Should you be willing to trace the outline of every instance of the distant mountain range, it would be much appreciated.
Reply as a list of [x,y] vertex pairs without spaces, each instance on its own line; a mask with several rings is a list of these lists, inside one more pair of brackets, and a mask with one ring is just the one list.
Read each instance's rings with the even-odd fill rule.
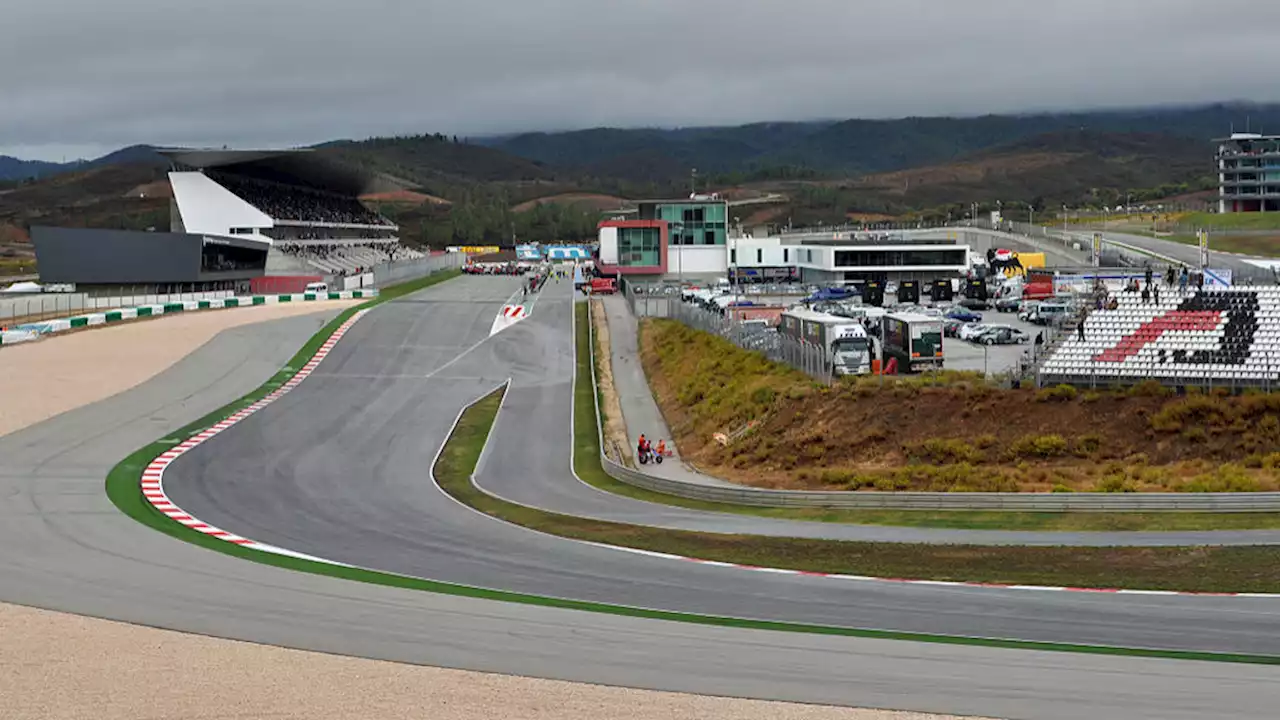
[[[701,176],[734,175],[740,180],[790,178],[811,176],[848,177],[942,164],[1040,135],[1076,131],[1164,136],[1181,146],[1189,140],[1204,143],[1207,170],[1211,151],[1208,140],[1245,127],[1280,132],[1280,105],[1218,104],[1208,106],[1121,111],[945,118],[759,123],[738,126],[667,129],[627,129],[601,128],[563,132],[540,132],[475,139],[460,144],[440,134],[324,143],[317,149],[415,183],[464,179],[477,182],[594,178],[665,183],[688,177],[695,167]],[[62,164],[0,157],[0,180],[17,180],[122,163],[165,164],[150,145],[135,145],[96,159]]]
[[852,176],[945,163],[967,155],[1041,134],[1080,130],[1096,133],[1138,133],[1170,136],[1204,142],[1206,161],[1211,152],[1209,140],[1246,127],[1280,133],[1280,104],[1258,105],[1241,103],[1184,108],[1163,108],[1123,111],[1020,115],[995,115],[966,118],[914,118],[801,123],[766,123],[729,127],[618,130],[605,128],[553,133],[532,133],[481,140],[492,147],[554,167],[573,168],[591,175],[649,180],[689,174],[691,167],[702,173],[765,173],[771,169],[802,166],[827,175]]

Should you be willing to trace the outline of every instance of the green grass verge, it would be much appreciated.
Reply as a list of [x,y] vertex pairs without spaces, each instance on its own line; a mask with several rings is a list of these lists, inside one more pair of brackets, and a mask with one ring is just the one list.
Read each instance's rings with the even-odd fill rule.
[[[1265,257],[1273,257],[1280,256],[1280,230],[1277,230],[1275,235],[1266,236],[1252,235],[1234,235],[1214,233],[1210,235],[1209,246],[1211,251],[1240,253]],[[1159,236],[1164,239],[1188,245],[1199,246],[1199,240],[1192,234],[1179,234]]]
[[[337,566],[267,553],[224,542],[182,526],[156,511],[140,493],[140,474],[147,464],[174,443],[159,440],[132,453],[113,468],[106,479],[107,494],[120,511],[151,528],[202,547],[255,562],[291,570],[392,587],[555,608],[605,613],[621,616],[760,630],[1002,648],[1177,659],[1280,665],[1280,656],[1130,648],[952,636],[755,620],[639,608],[546,597],[453,584],[362,569]],[[500,397],[497,392],[477,403],[462,415],[442,454],[435,472],[442,485],[475,489],[469,481],[497,412]],[[188,437],[260,399],[289,378],[357,308],[345,312],[316,334],[283,370],[257,390],[167,436]],[[435,276],[427,282],[408,283],[414,288],[384,295],[359,307],[369,307],[448,278]],[[588,404],[588,414],[577,415],[588,423],[595,423],[594,404]],[[579,458],[584,456],[581,438],[575,435]]]

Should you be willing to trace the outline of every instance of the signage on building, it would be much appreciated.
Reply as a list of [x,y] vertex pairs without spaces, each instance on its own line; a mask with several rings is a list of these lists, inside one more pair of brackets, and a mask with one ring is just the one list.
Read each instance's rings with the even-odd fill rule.
[[1200,251],[1200,265],[1202,269],[1208,267],[1209,261],[1208,236],[1208,231],[1204,230],[1198,230],[1197,235]]
[[446,249],[449,252],[456,252],[468,254],[490,254],[500,252],[499,246],[452,246]]

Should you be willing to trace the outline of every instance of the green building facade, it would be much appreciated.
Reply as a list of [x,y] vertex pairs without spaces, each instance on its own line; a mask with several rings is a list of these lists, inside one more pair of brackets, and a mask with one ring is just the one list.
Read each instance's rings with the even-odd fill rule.
[[722,200],[675,200],[643,202],[639,204],[639,220],[664,220],[670,225],[670,245],[726,245],[728,224],[728,204]]
[[656,267],[660,265],[661,257],[661,229],[656,227],[618,227],[618,265],[624,267]]

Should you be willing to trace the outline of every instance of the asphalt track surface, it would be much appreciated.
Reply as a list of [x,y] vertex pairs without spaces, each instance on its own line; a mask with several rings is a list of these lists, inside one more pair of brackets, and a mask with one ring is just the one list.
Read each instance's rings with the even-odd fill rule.
[[[314,650],[418,663],[640,687],[764,698],[1015,717],[1270,717],[1280,696],[1280,672],[1271,667],[1038,652],[741,630],[559,610],[379,587],[258,565],[190,545],[148,529],[117,512],[103,494],[103,478],[117,459],[258,386],[320,326],[316,319],[296,318],[228,332],[139,388],[0,439],[0,600],[168,628]],[[525,476],[568,471],[568,394],[572,366],[569,297],[544,296],[534,317],[476,347],[509,289],[501,278],[459,279],[380,307],[355,326],[317,373],[295,391],[173,464],[165,482],[175,499],[204,519],[263,542],[372,567],[494,587],[682,610],[957,633],[1251,652],[1277,652],[1277,603],[1251,599],[1123,597],[837,582],[690,566],[547,537],[479,516],[443,497],[430,481],[427,468],[459,407],[510,375],[515,381],[482,469],[490,474],[513,462]]]

